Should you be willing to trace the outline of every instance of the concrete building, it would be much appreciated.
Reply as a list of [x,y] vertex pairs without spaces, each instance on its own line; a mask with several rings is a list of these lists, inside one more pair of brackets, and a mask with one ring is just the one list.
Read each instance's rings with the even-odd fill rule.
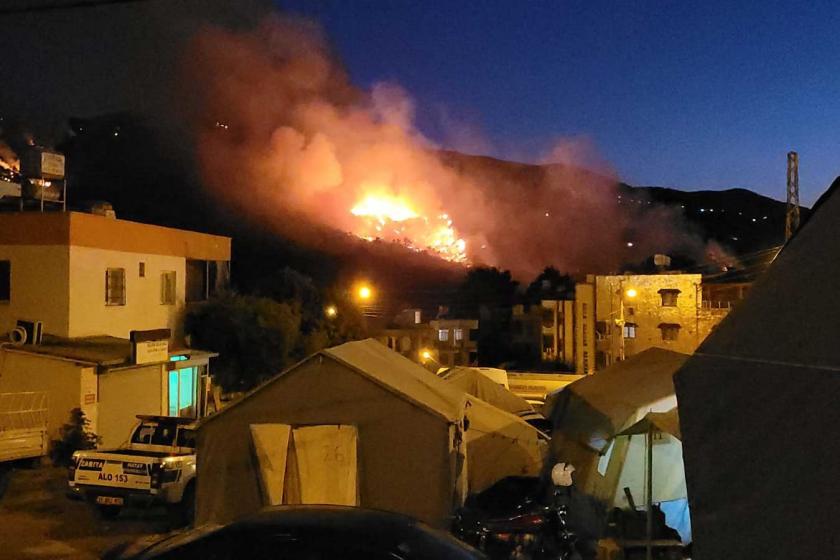
[[0,352],[0,392],[45,392],[47,396],[47,428],[50,439],[57,439],[61,425],[67,423],[72,408],[80,408],[89,421],[89,430],[98,435],[104,448],[119,446],[126,441],[138,414],[181,416],[197,418],[205,412],[210,400],[209,360],[217,354],[186,348],[167,348],[163,356],[147,363],[137,363],[130,340],[104,336],[70,339],[48,336],[39,344],[16,347],[5,345]]
[[574,323],[575,370],[577,374],[586,375],[595,372],[596,352],[595,323],[595,284],[585,283],[579,283],[575,286]]
[[9,332],[20,319],[42,322],[44,332],[66,338],[100,335],[128,338],[130,330],[169,328],[176,338],[182,333],[181,319],[186,304],[205,300],[217,289],[226,285],[229,277],[230,238],[222,237],[74,212],[29,212],[0,215],[0,332]]
[[641,275],[588,276],[586,282],[578,285],[577,309],[580,314],[580,337],[576,344],[580,374],[603,368],[652,347],[660,347],[690,355],[729,311],[731,304],[717,305],[703,300],[702,276],[698,274],[662,273]]
[[436,319],[429,322],[433,335],[433,358],[443,367],[475,364],[477,359],[477,332],[479,325],[479,321],[474,319]]
[[522,354],[530,350],[534,362],[565,362],[574,365],[574,301],[568,300],[542,299],[540,304],[527,306],[521,304],[513,306],[511,322],[512,344],[525,349]]
[[429,324],[423,322],[423,313],[421,309],[412,308],[401,311],[394,319],[391,326],[380,330],[375,338],[390,349],[418,363],[424,362],[423,351],[430,351],[434,346],[433,338],[435,334]]
[[95,215],[68,212],[1,214],[0,219],[0,333],[10,333],[20,319],[43,324],[43,341],[29,340],[24,345],[5,344],[0,347],[0,392],[43,391],[49,396],[49,435],[54,438],[74,407],[82,408],[91,422],[91,430],[101,436],[103,445],[117,445],[123,442],[137,414],[160,414],[197,417],[205,404],[210,354],[185,347],[182,318],[186,305],[205,300],[229,280],[230,238],[142,224]]

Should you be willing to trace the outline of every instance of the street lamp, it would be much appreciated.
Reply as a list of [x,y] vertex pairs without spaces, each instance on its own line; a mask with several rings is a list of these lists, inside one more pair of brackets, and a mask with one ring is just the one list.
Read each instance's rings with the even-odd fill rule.
[[338,313],[337,307],[334,305],[328,305],[324,310],[326,317],[331,319],[336,317]]

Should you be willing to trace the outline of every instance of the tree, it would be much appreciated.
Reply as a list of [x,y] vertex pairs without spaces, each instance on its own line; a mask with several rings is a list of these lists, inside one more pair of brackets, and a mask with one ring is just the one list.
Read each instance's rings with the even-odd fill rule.
[[90,422],[80,408],[75,408],[70,411],[69,422],[60,427],[60,438],[52,441],[50,456],[54,464],[58,466],[66,466],[70,464],[74,451],[94,449],[101,439],[88,429]]
[[214,361],[214,379],[226,391],[248,390],[264,380],[280,372],[299,358],[298,352],[300,339],[301,313],[295,306],[262,297],[238,295],[226,292],[188,313],[185,322],[185,330],[192,337],[192,345],[219,353],[219,357]]
[[518,284],[512,277],[510,271],[503,271],[493,267],[477,267],[469,270],[465,280],[457,290],[453,310],[456,314],[465,317],[478,317],[482,306],[489,308],[508,307],[513,303]]
[[526,298],[529,303],[538,303],[543,299],[573,299],[575,283],[573,278],[567,274],[560,273],[558,270],[551,266],[544,269],[529,285],[526,290]]

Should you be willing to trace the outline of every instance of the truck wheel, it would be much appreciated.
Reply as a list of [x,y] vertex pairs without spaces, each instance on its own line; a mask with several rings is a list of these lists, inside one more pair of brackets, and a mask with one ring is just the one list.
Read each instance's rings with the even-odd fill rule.
[[184,491],[180,502],[170,506],[169,510],[171,523],[176,527],[184,527],[193,524],[195,513],[195,484],[191,481]]
[[115,519],[119,514],[121,510],[121,506],[105,505],[99,505],[98,508],[99,515],[104,519],[109,520]]

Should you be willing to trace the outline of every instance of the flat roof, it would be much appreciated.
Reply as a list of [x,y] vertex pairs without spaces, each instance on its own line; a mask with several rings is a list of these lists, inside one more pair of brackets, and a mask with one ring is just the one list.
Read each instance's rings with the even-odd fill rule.
[[[7,345],[3,348],[7,351],[51,357],[110,368],[130,366],[135,366],[131,359],[131,340],[106,335],[74,338],[64,338],[51,335],[44,335],[41,344],[37,345],[12,346]],[[189,360],[214,357],[219,354],[195,349],[171,348],[170,355],[184,354],[189,356]]]
[[184,257],[193,259],[225,261],[230,260],[231,248],[231,239],[227,237],[112,218],[80,212],[18,212],[0,214],[0,245],[67,245],[137,253]]

